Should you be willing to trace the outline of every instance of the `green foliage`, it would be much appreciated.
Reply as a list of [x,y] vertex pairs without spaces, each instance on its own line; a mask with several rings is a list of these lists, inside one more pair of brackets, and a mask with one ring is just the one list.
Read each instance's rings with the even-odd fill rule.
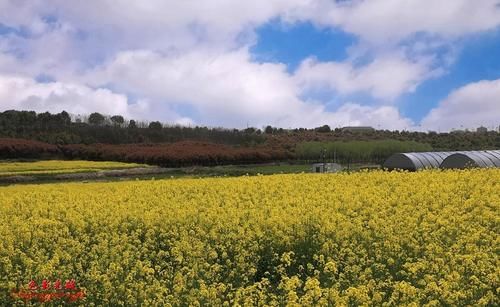
[[157,121],[154,121],[149,124],[149,129],[155,130],[157,131],[162,129],[163,127],[161,123]]
[[123,117],[124,116],[117,115],[110,117],[111,122],[115,125],[119,125],[117,126],[123,125],[125,121]]
[[324,151],[326,160],[331,160],[335,158],[341,163],[366,162],[381,163],[391,155],[398,152],[413,152],[432,151],[432,147],[428,144],[425,144],[412,141],[382,140],[376,140],[374,141],[359,141],[337,142],[306,142],[297,145],[295,152],[298,159],[307,160],[322,160]]
[[315,131],[322,133],[327,132],[331,132],[331,130],[330,126],[326,125],[323,125],[323,126],[315,128]]
[[500,133],[493,131],[483,133],[467,132],[441,133],[431,132],[427,133],[419,132],[379,130],[375,131],[355,132],[346,131],[337,128],[333,130],[327,125],[312,129],[298,128],[293,130],[267,126],[262,130],[251,127],[243,129],[226,129],[218,127],[187,127],[156,122],[150,123],[126,119],[119,115],[109,117],[95,112],[89,116],[79,116],[72,119],[66,111],[57,114],[10,110],[0,113],[0,138],[13,138],[35,140],[57,145],[72,144],[92,144],[96,143],[117,144],[144,143],[169,143],[188,140],[193,141],[205,141],[224,144],[245,146],[264,145],[274,149],[278,147],[290,151],[298,144],[303,142],[374,141],[388,140],[407,141],[430,144],[433,150],[442,151],[467,150],[483,150],[500,148]]
[[22,111],[11,110],[0,113],[0,138],[15,138],[41,141],[46,143],[59,145],[68,144],[90,144],[97,143],[118,144],[141,143],[167,143],[188,140],[208,141],[232,145],[250,145],[261,144],[265,140],[260,131],[254,128],[243,130],[202,127],[187,127],[176,125],[167,125],[156,121],[150,123],[127,120],[119,115],[109,117],[99,113],[92,113],[89,117],[84,116],[75,118],[73,123],[67,112],[52,114],[47,112],[38,114],[31,111]]
[[95,126],[103,125],[105,121],[105,117],[99,113],[93,113],[89,116],[88,120],[91,125],[97,125]]

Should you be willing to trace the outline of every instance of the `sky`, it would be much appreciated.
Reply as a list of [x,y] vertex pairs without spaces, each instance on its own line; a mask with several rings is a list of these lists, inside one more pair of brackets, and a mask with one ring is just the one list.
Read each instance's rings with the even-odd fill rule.
[[145,0],[138,1],[122,0],[0,0],[0,111],[13,109],[58,112],[65,110],[74,115],[98,112],[109,115],[119,114],[129,118],[185,125],[203,125],[232,128],[274,126],[286,128],[316,127],[326,124],[332,127],[364,125],[393,130],[448,131],[456,129],[474,129],[481,126],[497,130],[500,124],[500,0]]

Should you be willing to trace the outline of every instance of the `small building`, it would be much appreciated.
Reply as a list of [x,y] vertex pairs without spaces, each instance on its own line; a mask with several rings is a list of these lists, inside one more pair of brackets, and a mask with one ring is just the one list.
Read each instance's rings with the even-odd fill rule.
[[336,163],[316,163],[312,165],[312,172],[317,173],[333,173],[338,172],[342,170],[342,166],[340,164]]
[[474,151],[458,152],[453,154],[449,156],[441,163],[440,168],[445,169],[455,169],[478,168],[489,168],[500,167],[500,150],[493,150],[491,151]]
[[376,130],[372,127],[368,126],[347,126],[342,128],[342,132],[346,132],[361,133],[369,132],[373,132]]

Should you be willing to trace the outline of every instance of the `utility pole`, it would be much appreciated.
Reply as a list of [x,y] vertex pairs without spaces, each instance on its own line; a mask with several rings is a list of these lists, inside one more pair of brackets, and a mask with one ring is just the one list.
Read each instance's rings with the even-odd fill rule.
[[325,160],[326,150],[327,149],[323,148],[322,153],[323,169],[323,173],[326,173],[326,164]]

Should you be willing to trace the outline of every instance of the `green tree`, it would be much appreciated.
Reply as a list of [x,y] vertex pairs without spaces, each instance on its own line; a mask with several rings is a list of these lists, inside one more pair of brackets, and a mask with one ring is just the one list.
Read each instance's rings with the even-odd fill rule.
[[120,126],[124,124],[124,120],[123,116],[119,115],[115,115],[110,118],[110,119],[114,126]]
[[161,123],[157,121],[154,121],[149,124],[149,129],[154,130],[161,130],[163,126],[162,125]]
[[99,126],[103,125],[105,121],[105,117],[101,114],[96,112],[91,114],[90,113],[88,120],[89,124],[97,126]]
[[322,133],[327,132],[331,132],[331,129],[329,125],[323,125],[323,126],[315,128],[316,131]]
[[129,123],[128,128],[131,129],[135,129],[137,128],[137,124],[135,120],[130,120]]
[[60,112],[62,113],[57,114],[57,116],[59,123],[63,126],[69,126],[71,123],[71,119],[70,114],[65,111]]

